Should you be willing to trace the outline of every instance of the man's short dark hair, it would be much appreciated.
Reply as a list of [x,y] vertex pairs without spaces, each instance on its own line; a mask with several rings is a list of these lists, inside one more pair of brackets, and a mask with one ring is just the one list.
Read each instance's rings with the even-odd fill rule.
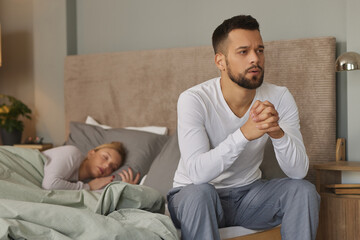
[[228,38],[228,34],[233,30],[235,29],[256,30],[260,31],[259,26],[259,24],[256,19],[249,15],[238,15],[226,20],[215,29],[212,36],[212,43],[215,54],[219,53],[220,52],[224,54],[225,55],[226,53],[223,45],[224,41]]

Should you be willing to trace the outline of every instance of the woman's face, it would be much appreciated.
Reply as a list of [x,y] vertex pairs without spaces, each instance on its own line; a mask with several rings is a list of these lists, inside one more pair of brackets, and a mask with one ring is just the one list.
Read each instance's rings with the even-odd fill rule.
[[120,154],[115,150],[111,148],[103,148],[96,151],[91,149],[88,153],[89,166],[90,176],[93,178],[104,177],[109,175],[120,167],[122,163],[122,160]]

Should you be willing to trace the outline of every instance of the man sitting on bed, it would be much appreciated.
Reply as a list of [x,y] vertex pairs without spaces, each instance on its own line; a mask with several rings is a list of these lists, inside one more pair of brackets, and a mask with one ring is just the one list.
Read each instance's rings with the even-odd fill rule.
[[[187,90],[180,95],[178,102],[178,134],[181,157],[174,179],[174,187],[168,194],[169,211],[176,226],[181,229],[182,239],[220,239],[218,228],[233,226],[241,226],[251,229],[268,229],[281,224],[282,240],[315,239],[317,230],[320,198],[312,184],[303,179],[307,173],[309,162],[301,135],[297,107],[293,98],[287,88],[263,82],[264,72],[264,45],[260,34],[258,22],[253,17],[241,15],[224,21],[214,32],[212,37],[216,65],[221,72],[221,77],[212,79]],[[261,179],[260,165],[263,159],[264,146],[270,136],[279,165],[289,178],[266,180]]]

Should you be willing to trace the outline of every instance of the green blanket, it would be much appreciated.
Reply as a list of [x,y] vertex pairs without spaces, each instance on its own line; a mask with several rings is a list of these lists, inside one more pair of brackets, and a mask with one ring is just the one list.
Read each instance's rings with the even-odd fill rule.
[[178,239],[176,230],[172,223],[170,218],[159,213],[164,212],[164,200],[158,192],[146,186],[133,185],[121,182],[114,182],[108,185],[102,193],[85,190],[45,190],[41,187],[45,157],[36,150],[2,146],[0,150],[0,239],[94,239],[98,240],[123,239]]

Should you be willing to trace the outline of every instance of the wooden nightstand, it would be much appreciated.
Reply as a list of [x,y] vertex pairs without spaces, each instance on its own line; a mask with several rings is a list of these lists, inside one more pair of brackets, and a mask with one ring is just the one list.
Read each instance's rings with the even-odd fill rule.
[[43,151],[49,149],[53,147],[53,144],[49,143],[46,143],[42,144],[16,144],[12,146],[17,147],[27,148],[36,149],[40,151]]
[[[316,172],[316,184],[317,190],[321,196],[321,205],[319,226],[317,239],[326,240],[355,240],[360,239],[360,196],[358,192],[360,188],[360,184],[352,185],[341,184],[341,171],[360,171],[360,162],[336,161],[324,164],[314,165]],[[342,190],[345,189],[349,193],[343,194],[337,194],[334,192],[342,192],[336,190]]]

